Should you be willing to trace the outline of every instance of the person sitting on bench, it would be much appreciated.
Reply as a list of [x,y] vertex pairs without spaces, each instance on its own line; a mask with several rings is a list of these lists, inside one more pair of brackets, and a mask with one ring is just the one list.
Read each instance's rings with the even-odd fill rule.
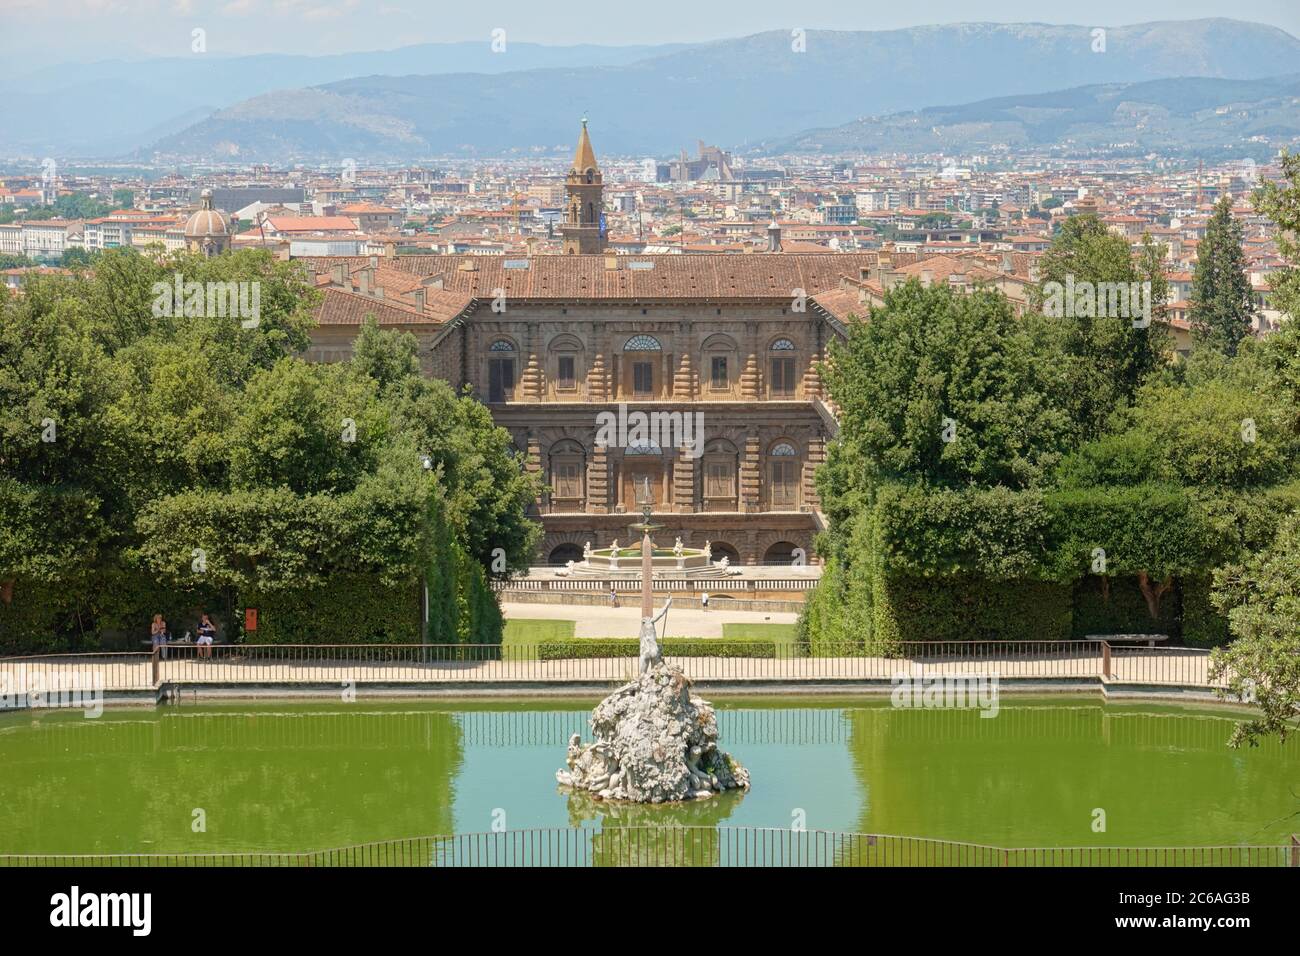
[[161,613],[156,613],[151,624],[151,646],[155,649],[159,649],[161,658],[166,659],[166,646],[172,637],[167,629],[167,625]]
[[207,613],[202,613],[198,631],[197,645],[198,649],[197,653],[200,658],[212,658],[212,646],[215,640],[216,630]]

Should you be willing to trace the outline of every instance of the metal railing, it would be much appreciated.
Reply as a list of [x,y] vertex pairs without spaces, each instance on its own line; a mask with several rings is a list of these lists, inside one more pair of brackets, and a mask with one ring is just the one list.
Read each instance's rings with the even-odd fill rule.
[[[722,592],[809,591],[815,589],[818,583],[818,577],[768,578],[718,578],[691,579],[652,579],[652,591]],[[608,593],[612,587],[621,593],[639,593],[641,589],[641,577],[606,578],[576,576],[559,578],[521,578],[492,582],[494,591],[522,591],[595,592]]]
[[1293,835],[1288,845],[1254,845],[1159,847],[1119,847],[1109,846],[1010,848],[915,837],[816,830],[788,830],[771,828],[669,826],[665,827],[539,828],[390,840],[318,851],[179,854],[0,854],[0,867],[147,867],[154,866],[215,867],[271,866],[282,867],[491,867],[724,866],[769,867],[1300,867],[1300,839]]
[[[477,645],[418,644],[308,645],[218,644],[205,649],[192,644],[172,644],[152,652],[35,655],[0,659],[0,708],[6,694],[34,687],[53,689],[75,677],[110,692],[150,691],[166,685],[513,683],[600,684],[630,681],[639,670],[635,639],[573,639],[535,644]],[[1185,648],[1114,646],[1102,641],[919,642],[900,644],[886,653],[871,653],[861,645],[819,645],[813,650],[768,642],[702,638],[683,646],[669,638],[665,650],[666,660],[683,666],[696,681],[729,683],[886,682],[980,679],[1102,682],[1115,685],[1209,688],[1226,686],[1226,677],[1209,681],[1209,651]]]

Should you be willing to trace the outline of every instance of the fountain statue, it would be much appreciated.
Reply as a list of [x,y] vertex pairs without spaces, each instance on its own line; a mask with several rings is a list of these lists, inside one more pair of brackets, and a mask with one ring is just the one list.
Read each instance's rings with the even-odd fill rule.
[[584,561],[590,559],[592,551],[591,542],[587,540],[584,545],[583,551],[583,555]]
[[610,547],[612,557],[616,559],[619,557],[620,553],[619,542],[615,538]]
[[683,556],[684,548],[682,539],[679,535],[675,540],[673,551],[674,556],[679,558]]
[[660,803],[709,798],[730,789],[749,790],[749,772],[728,754],[719,749],[717,719],[711,704],[691,692],[691,683],[680,666],[664,662],[656,625],[665,618],[671,603],[671,597],[657,616],[653,614],[651,532],[659,527],[650,522],[654,500],[647,481],[636,502],[642,506],[643,521],[633,528],[642,532],[642,616],[640,628],[640,674],[615,691],[594,708],[590,723],[596,741],[584,746],[578,733],[571,738],[566,753],[567,768],[556,772],[557,782],[575,792],[586,792],[601,800],[623,800],[641,803]]
[[652,667],[663,663],[662,652],[657,639],[656,625],[666,615],[672,602],[671,596],[666,602],[660,614],[653,618],[647,617],[642,618],[639,635],[639,645],[640,673],[645,675]]

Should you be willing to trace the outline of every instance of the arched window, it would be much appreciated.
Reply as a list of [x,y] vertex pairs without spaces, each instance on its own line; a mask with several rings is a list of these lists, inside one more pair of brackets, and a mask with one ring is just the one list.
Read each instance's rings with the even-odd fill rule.
[[769,350],[771,354],[770,361],[769,391],[772,398],[790,398],[795,396],[796,391],[795,370],[796,363],[794,355],[796,348],[794,343],[789,338],[778,338],[770,345]]
[[492,342],[489,347],[488,372],[488,402],[493,403],[512,401],[516,375],[515,345],[507,339],[499,339]]
[[631,385],[631,397],[635,399],[646,399],[656,397],[659,376],[656,369],[658,362],[657,357],[635,353],[661,352],[661,345],[658,339],[648,334],[637,334],[625,341],[623,353],[634,353],[624,359],[622,391],[626,391],[629,384]]
[[704,511],[737,511],[737,476],[739,456],[736,445],[724,439],[714,439],[706,444],[702,465],[703,485],[702,492]]
[[782,441],[773,445],[769,451],[768,486],[769,507],[774,511],[797,510],[800,500],[799,488],[800,464],[795,447],[790,442]]
[[732,383],[732,378],[736,370],[736,344],[728,335],[716,334],[706,339],[702,347],[703,358],[702,365],[707,391],[714,392],[730,392]]
[[645,334],[637,334],[628,339],[624,346],[624,352],[637,351],[661,351],[661,344],[655,337]]
[[583,510],[585,461],[584,449],[577,441],[567,439],[556,442],[550,449],[549,464],[552,511],[574,512]]

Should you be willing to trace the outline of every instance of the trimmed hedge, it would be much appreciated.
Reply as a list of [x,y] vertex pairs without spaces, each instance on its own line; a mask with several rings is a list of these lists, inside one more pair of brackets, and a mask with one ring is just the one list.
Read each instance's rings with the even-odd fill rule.
[[[755,641],[738,642],[712,638],[670,638],[659,641],[663,653],[668,656],[689,657],[762,658],[775,659],[777,648],[775,642]],[[639,638],[593,638],[543,642],[537,645],[538,660],[556,660],[619,657],[635,658],[639,656]]]
[[1073,636],[1080,639],[1091,634],[1166,634],[1176,641],[1180,633],[1178,610],[1179,604],[1175,593],[1167,594],[1161,603],[1159,620],[1152,619],[1136,579],[1131,577],[1117,577],[1110,580],[1108,595],[1103,593],[1099,576],[1089,576],[1079,580],[1073,588]]
[[258,630],[244,636],[244,642],[262,644],[390,644],[421,643],[421,595],[418,581],[388,587],[372,576],[337,575],[325,586],[248,597],[245,604],[258,609]]
[[1227,645],[1231,639],[1228,619],[1209,602],[1212,581],[1209,575],[1193,575],[1181,581],[1182,603],[1182,638],[1185,645],[1205,648]]
[[888,484],[881,489],[875,509],[872,549],[889,575],[913,577],[980,574],[993,578],[1014,579],[1040,576],[1048,532],[1048,514],[1042,495],[1035,491],[1016,491],[1005,488],[932,489]]
[[882,576],[877,581],[874,608],[876,643],[887,645],[897,642],[1031,640],[1051,641],[1066,640],[1071,637],[1072,599],[1070,587],[1050,582],[1027,580],[1002,582],[972,577],[934,578],[909,578]]

